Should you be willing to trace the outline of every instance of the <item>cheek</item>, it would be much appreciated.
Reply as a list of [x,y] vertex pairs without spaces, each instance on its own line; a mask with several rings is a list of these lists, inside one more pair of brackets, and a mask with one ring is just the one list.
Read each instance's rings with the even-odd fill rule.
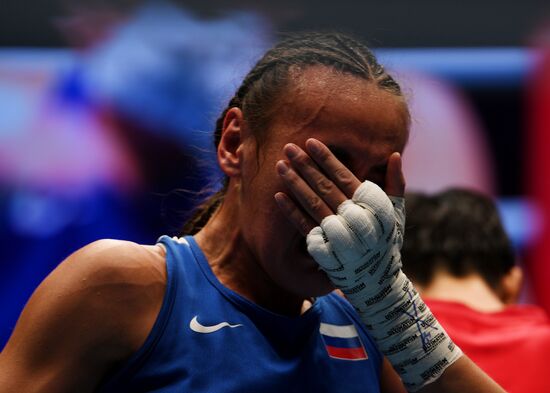
[[265,243],[271,241],[276,242],[290,230],[288,220],[284,217],[277,204],[274,197],[275,193],[283,190],[282,182],[274,171],[270,173],[258,173],[256,177],[248,184],[243,186],[241,193],[241,200],[243,215],[243,227],[250,231],[252,236],[257,239],[263,238]]
[[260,204],[262,208],[272,211],[277,206],[274,197],[275,193],[286,190],[283,181],[278,174],[275,165],[278,159],[272,159],[270,160],[264,160],[261,164],[260,168],[249,170],[246,177],[243,177],[250,179],[246,185],[243,181],[243,195],[246,194],[246,199],[255,204]]
[[241,191],[241,199],[245,218],[242,225],[248,226],[252,236],[257,239],[262,238],[264,243],[270,241],[278,244],[295,235],[294,227],[284,216],[280,210],[274,198],[275,193],[283,191],[292,197],[278,173],[275,166],[277,161],[284,158],[281,144],[270,144],[263,149],[259,157],[249,156],[250,160],[243,169],[243,179]]

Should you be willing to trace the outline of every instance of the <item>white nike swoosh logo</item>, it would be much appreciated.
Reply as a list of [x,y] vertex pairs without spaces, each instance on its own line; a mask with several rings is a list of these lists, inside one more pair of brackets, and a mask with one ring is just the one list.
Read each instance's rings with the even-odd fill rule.
[[197,319],[197,315],[190,321],[189,325],[190,329],[198,333],[212,333],[217,331],[225,327],[234,328],[243,326],[242,324],[238,324],[232,325],[227,322],[222,322],[218,324],[210,326],[206,326],[199,323]]

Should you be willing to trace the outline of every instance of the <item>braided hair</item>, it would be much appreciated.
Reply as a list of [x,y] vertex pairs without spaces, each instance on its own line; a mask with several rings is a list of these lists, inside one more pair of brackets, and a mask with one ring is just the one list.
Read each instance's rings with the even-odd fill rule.
[[[373,82],[380,88],[398,96],[402,96],[400,86],[385,70],[378,62],[371,50],[351,37],[337,33],[303,33],[290,36],[282,41],[266,52],[244,79],[242,83],[216,122],[214,136],[215,148],[220,143],[225,116],[230,109],[235,107],[241,109],[252,133],[259,139],[261,130],[266,129],[270,121],[271,107],[282,94],[288,83],[291,67],[302,67],[320,65]],[[225,178],[223,188],[199,206],[192,217],[183,227],[181,235],[191,235],[199,231],[208,221],[223,200],[229,179]]]

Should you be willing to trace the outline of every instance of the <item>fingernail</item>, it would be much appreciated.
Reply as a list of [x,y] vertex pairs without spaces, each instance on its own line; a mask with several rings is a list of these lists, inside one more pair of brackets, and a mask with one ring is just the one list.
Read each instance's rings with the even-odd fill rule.
[[289,168],[285,161],[278,161],[276,165],[276,168],[279,174],[284,175],[288,172]]
[[393,155],[399,158],[399,168],[401,169],[402,166],[401,153],[397,152],[394,152]]
[[297,156],[299,152],[299,151],[296,145],[292,144],[289,144],[285,146],[285,151],[286,155],[290,158],[293,158]]
[[312,138],[307,140],[309,150],[313,153],[320,153],[321,149],[319,142],[315,139]]
[[275,194],[274,197],[277,203],[282,207],[283,207],[287,206],[287,202],[283,193],[279,192]]

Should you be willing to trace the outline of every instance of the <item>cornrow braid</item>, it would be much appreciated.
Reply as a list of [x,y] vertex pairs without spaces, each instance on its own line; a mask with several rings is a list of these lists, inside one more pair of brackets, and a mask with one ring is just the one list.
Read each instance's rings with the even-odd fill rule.
[[[214,133],[214,141],[216,149],[220,143],[225,116],[230,109],[236,107],[241,109],[251,131],[259,141],[263,131],[269,129],[271,114],[270,108],[283,93],[288,84],[291,67],[304,67],[318,65],[326,66],[343,73],[350,74],[375,83],[380,88],[398,96],[402,95],[399,85],[378,62],[372,51],[358,41],[346,35],[335,33],[301,33],[289,36],[267,51],[247,75],[238,89],[216,122]],[[202,228],[222,202],[229,181],[225,178],[222,189],[197,208],[193,216],[185,225],[182,231],[182,235],[193,234]]]

